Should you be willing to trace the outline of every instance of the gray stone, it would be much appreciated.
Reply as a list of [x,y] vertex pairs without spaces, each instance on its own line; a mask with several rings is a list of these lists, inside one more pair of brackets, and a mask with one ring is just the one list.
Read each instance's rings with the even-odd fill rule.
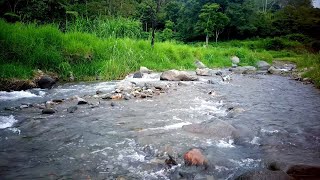
[[50,108],[47,108],[42,110],[42,114],[54,114],[55,112],[55,110]]
[[68,108],[67,111],[69,113],[73,113],[79,108],[76,106],[72,106]]
[[143,77],[143,73],[139,72],[135,72],[137,73],[134,73],[133,78],[142,78]]
[[104,94],[100,96],[102,97],[101,98],[105,100],[111,100],[112,99],[112,95],[110,94]]
[[111,102],[110,105],[111,106],[113,107],[117,105],[113,102]]
[[196,60],[195,62],[195,66],[200,69],[206,68],[208,67],[201,62],[202,61]]
[[168,70],[170,71],[166,71],[161,74],[160,79],[160,80],[177,81],[194,81],[198,80],[198,77],[195,76],[187,72],[183,71],[173,70]]
[[273,66],[271,66],[268,70],[269,73],[271,74],[280,75],[288,73],[288,70],[284,69],[278,69]]
[[148,68],[141,66],[140,69],[140,73],[145,73],[149,74],[153,71],[148,69]]
[[270,64],[265,61],[258,61],[256,64],[257,68],[260,70],[267,70],[271,67]]
[[236,65],[240,63],[240,59],[236,56],[232,56],[231,59],[232,63]]
[[202,69],[198,68],[196,70],[196,74],[200,76],[212,76],[210,75],[214,74],[212,70],[208,68],[200,68]]
[[250,171],[241,175],[240,176],[235,179],[237,180],[290,180],[292,179],[289,175],[282,171],[273,171],[266,169],[262,170],[256,170]]
[[81,105],[88,104],[88,103],[85,99],[81,98],[78,98],[78,103],[76,104]]
[[235,73],[242,74],[251,74],[256,73],[256,68],[252,66],[243,66],[241,67],[231,68],[230,70]]
[[45,88],[50,89],[52,88],[52,87],[56,82],[54,79],[48,76],[42,76],[37,82],[37,86],[41,88],[42,89],[47,89]]

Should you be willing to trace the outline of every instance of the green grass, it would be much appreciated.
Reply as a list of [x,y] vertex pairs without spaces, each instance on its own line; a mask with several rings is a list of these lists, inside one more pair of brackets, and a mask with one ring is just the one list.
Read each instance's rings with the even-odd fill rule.
[[[78,80],[93,80],[98,74],[105,80],[110,80],[123,78],[127,74],[138,70],[141,65],[157,71],[161,71],[171,69],[195,69],[193,64],[196,58],[200,60],[211,68],[218,67],[231,67],[230,57],[234,55],[238,56],[241,60],[241,65],[255,65],[256,60],[264,60],[271,63],[273,59],[289,60],[296,62],[299,67],[315,67],[312,71],[307,73],[306,76],[312,77],[319,87],[319,55],[310,55],[298,49],[303,45],[301,43],[281,39],[281,42],[272,39],[222,42],[217,44],[214,43],[208,48],[203,47],[201,43],[190,45],[183,44],[178,42],[156,42],[155,47],[152,49],[150,45],[150,41],[138,39],[137,32],[131,34],[123,31],[127,26],[112,27],[116,35],[109,35],[103,31],[102,27],[111,25],[111,21],[96,29],[86,29],[82,22],[78,22],[77,26],[73,24],[74,29],[69,28],[65,33],[61,32],[56,25],[47,25],[39,26],[32,24],[9,24],[0,19],[0,40],[1,44],[0,49],[0,78],[4,79],[11,78],[21,78],[26,79],[32,77],[32,71],[38,69],[57,73],[62,80],[67,80],[71,71]],[[266,45],[271,47],[279,45],[284,47],[281,51],[267,50]]]

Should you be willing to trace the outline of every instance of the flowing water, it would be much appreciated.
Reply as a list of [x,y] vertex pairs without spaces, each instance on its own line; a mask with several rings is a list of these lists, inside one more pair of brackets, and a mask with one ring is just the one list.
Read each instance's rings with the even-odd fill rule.
[[[206,179],[212,177],[216,179],[232,179],[251,169],[263,167],[269,162],[278,161],[290,164],[302,163],[320,165],[320,91],[311,86],[290,80],[286,77],[263,75],[233,75],[233,80],[229,82],[222,82],[218,77],[201,77],[199,82],[187,82],[179,87],[177,82],[167,82],[171,84],[168,92],[152,98],[115,101],[115,106],[111,106],[109,101],[99,99],[87,96],[88,101],[93,104],[101,103],[97,106],[83,105],[73,114],[66,112],[68,107],[76,105],[74,101],[67,101],[56,107],[57,112],[52,115],[42,115],[40,109],[26,106],[54,99],[71,97],[75,95],[82,96],[95,94],[96,90],[110,91],[114,89],[117,82],[70,84],[62,85],[50,90],[43,90],[35,89],[23,92],[0,92],[0,107],[21,106],[19,111],[0,110],[0,179],[121,179],[121,177],[128,179]],[[211,136],[207,134],[195,133],[185,131],[182,127],[189,124],[201,123],[208,126],[217,119],[234,126],[237,131],[238,137]],[[182,157],[184,153],[194,147],[202,149],[209,161],[209,168],[206,170],[201,167],[191,167],[185,166]],[[126,79],[130,81],[148,82],[157,82],[160,74],[155,74],[146,78],[140,79]],[[175,157],[178,165],[169,168],[164,162],[168,153]],[[207,79],[213,79],[214,84],[207,84]]]

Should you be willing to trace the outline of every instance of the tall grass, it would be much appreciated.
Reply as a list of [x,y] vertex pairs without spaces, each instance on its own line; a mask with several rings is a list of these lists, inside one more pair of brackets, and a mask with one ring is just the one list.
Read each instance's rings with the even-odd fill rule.
[[[293,58],[303,65],[307,65],[301,59],[303,55],[294,52],[282,51],[268,51],[261,48],[248,48],[249,45],[235,45],[245,43],[249,44],[255,43],[259,45],[260,41],[254,42],[241,42],[234,41],[227,43],[219,43],[208,48],[197,45],[186,45],[173,42],[157,42],[152,49],[149,41],[138,39],[137,33],[132,33],[132,38],[128,28],[111,30],[116,27],[111,27],[104,32],[102,27],[108,25],[99,25],[96,30],[85,29],[85,26],[79,25],[74,25],[63,34],[56,25],[49,25],[39,26],[32,24],[9,24],[0,19],[0,40],[1,44],[0,49],[0,78],[30,78],[32,74],[32,70],[38,69],[55,72],[63,79],[67,80],[72,71],[77,80],[89,80],[93,79],[98,75],[107,80],[118,79],[123,77],[127,74],[138,70],[141,65],[157,71],[161,71],[171,69],[194,69],[194,64],[195,59],[199,59],[210,67],[227,67],[231,66],[230,56],[237,55],[241,60],[241,65],[255,65],[255,61],[262,60],[271,62],[274,57],[283,58]],[[308,57],[310,63],[306,66],[313,66],[318,63],[318,55]],[[114,35],[109,36],[110,31],[115,32]],[[130,34],[124,34],[126,30]]]
[[66,32],[78,32],[89,33],[101,38],[122,38],[126,37],[129,38],[138,39],[142,37],[142,26],[140,22],[140,21],[124,18],[119,17],[117,18],[105,18],[99,17],[95,19],[90,19],[83,17],[77,17],[76,19],[70,20],[66,22]]

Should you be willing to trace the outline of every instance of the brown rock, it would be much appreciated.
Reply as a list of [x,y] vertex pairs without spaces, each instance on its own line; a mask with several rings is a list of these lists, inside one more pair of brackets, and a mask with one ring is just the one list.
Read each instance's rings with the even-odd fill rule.
[[289,167],[287,171],[287,175],[288,174],[296,179],[312,180],[316,180],[320,179],[320,166],[302,165],[294,165],[290,167]]
[[185,153],[183,157],[186,165],[190,166],[193,165],[197,166],[201,166],[203,165],[207,170],[208,165],[208,161],[206,157],[202,154],[201,150],[197,149],[193,148],[195,149],[192,149]]

